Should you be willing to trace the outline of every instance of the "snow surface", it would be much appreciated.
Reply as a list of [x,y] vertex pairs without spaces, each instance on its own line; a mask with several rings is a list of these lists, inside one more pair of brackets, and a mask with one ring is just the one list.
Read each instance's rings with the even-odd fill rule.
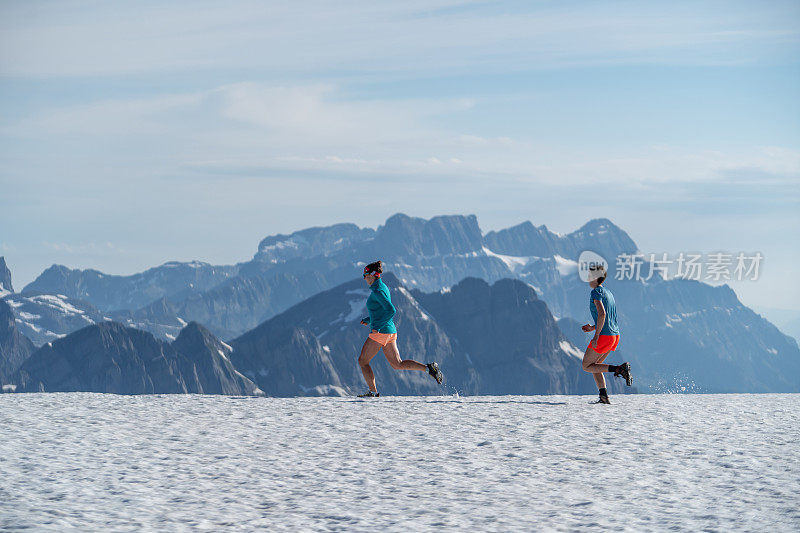
[[0,439],[0,530],[159,531],[424,531],[436,529],[468,531],[797,531],[800,526],[800,395],[636,395],[612,397],[613,405],[588,405],[589,396],[475,397],[294,398],[286,399],[184,395],[128,396],[74,393],[0,395],[0,434],[14,437]]

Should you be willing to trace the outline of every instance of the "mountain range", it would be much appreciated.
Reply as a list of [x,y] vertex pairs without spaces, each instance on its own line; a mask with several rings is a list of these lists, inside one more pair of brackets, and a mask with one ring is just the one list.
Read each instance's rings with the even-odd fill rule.
[[[369,290],[362,280],[354,280],[313,296],[226,344],[195,322],[188,324],[171,344],[155,338],[152,334],[111,321],[93,324],[43,346],[24,361],[17,372],[8,378],[16,392],[88,391],[127,394],[166,393],[197,393],[286,396],[349,395],[366,389],[356,359],[369,329],[360,324]],[[446,372],[446,387],[441,387],[425,372],[393,371],[380,353],[372,362],[382,393],[395,395],[451,393],[470,394],[588,394],[596,391],[592,377],[580,370],[581,351],[564,337],[546,305],[525,282],[507,279],[490,285],[482,279],[467,278],[443,294],[407,290],[391,273],[384,277],[391,290],[397,311],[398,345],[403,357],[438,362]],[[613,391],[625,392],[619,383],[611,383]]]
[[[352,281],[366,262],[380,258],[398,280],[392,296],[403,300],[406,292],[428,317],[436,317],[440,297],[447,300],[462,283],[484,283],[493,289],[501,280],[522,282],[546,306],[561,339],[582,351],[588,338],[578,328],[589,320],[588,287],[577,276],[577,258],[581,251],[591,250],[604,256],[613,268],[617,255],[638,252],[635,242],[608,219],[595,219],[564,236],[528,222],[503,230],[483,234],[475,216],[440,216],[428,220],[397,214],[375,230],[345,223],[264,238],[250,261],[230,266],[214,266],[203,263],[168,263],[133,276],[108,276],[93,270],[72,270],[54,264],[20,292],[8,294],[3,298],[14,311],[19,329],[39,346],[88,325],[111,321],[150,332],[165,343],[175,341],[189,322],[197,322],[235,348],[239,342],[242,355],[254,351],[256,331],[268,331],[264,346],[281,346],[291,354],[318,352],[315,342],[333,349],[333,345],[318,338],[324,329],[295,325],[286,317],[299,307]],[[612,272],[605,284],[616,296],[623,335],[617,355],[631,361],[637,370],[637,386],[641,391],[763,392],[800,390],[800,351],[796,342],[742,304],[728,286],[715,287],[689,280],[667,280],[656,274],[646,280],[614,280]],[[475,346],[492,337],[489,330],[458,331],[445,315],[433,320],[445,334],[450,351],[474,358]],[[271,350],[263,349],[259,356],[232,355],[239,370],[265,390],[257,374],[279,364],[280,354],[272,362],[263,360]],[[353,384],[348,372],[358,372],[357,365],[334,363],[328,381],[319,381],[333,394]],[[494,390],[495,377],[459,375],[460,370],[450,373],[463,391]],[[415,353],[448,354],[436,334],[406,339]],[[480,324],[493,324],[501,313],[475,284],[469,296],[489,307]],[[389,380],[391,390],[407,393],[425,392],[425,382],[413,386]],[[351,354],[363,341],[355,329],[352,339],[340,340],[342,353]],[[298,377],[296,393],[312,386]],[[454,368],[470,368],[468,361],[455,359]],[[497,364],[508,352],[497,348]],[[315,355],[320,373],[328,367]],[[538,381],[537,390],[555,390]],[[535,332],[519,324],[530,336]]]

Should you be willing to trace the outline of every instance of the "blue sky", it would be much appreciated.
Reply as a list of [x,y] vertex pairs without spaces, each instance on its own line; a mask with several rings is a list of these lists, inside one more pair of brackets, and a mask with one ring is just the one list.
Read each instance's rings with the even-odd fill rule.
[[431,0],[422,2],[147,2],[139,3],[2,1],[0,5],[0,252],[7,258],[19,289],[52,263],[126,274],[171,260],[199,260],[227,264],[248,259],[264,235],[347,221],[374,228],[396,211],[426,217],[442,214],[476,214],[485,232],[529,220],[561,232],[573,231],[590,218],[607,217],[628,231],[644,252],[763,252],[762,280],[734,285],[746,304],[800,310],[800,292],[793,280],[800,257],[797,234],[800,219],[800,2],[472,2]]

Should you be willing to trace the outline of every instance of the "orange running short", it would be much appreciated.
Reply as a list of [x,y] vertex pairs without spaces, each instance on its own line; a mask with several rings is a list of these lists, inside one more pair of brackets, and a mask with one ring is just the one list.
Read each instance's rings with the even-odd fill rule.
[[618,345],[619,341],[619,335],[600,335],[598,339],[596,347],[592,346],[590,341],[589,347],[593,349],[597,354],[603,354],[615,350]]
[[382,346],[386,347],[385,346],[396,339],[397,335],[396,333],[381,333],[374,331],[369,334],[369,338],[377,342]]

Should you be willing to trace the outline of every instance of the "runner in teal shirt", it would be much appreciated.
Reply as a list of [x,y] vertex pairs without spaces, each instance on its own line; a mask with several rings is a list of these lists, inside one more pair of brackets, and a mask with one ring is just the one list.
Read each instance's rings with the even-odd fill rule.
[[359,397],[375,397],[380,396],[377,390],[374,373],[369,364],[372,358],[382,349],[391,367],[396,370],[411,370],[426,371],[441,385],[443,376],[436,362],[425,364],[409,359],[405,360],[401,359],[396,341],[397,337],[397,331],[393,319],[396,313],[396,308],[392,303],[389,289],[381,279],[383,268],[381,260],[367,265],[364,269],[363,278],[370,288],[370,292],[366,304],[370,316],[361,319],[361,324],[371,326],[371,331],[361,350],[358,361],[369,390]]
[[365,304],[370,315],[364,319],[366,325],[370,325],[372,329],[380,333],[389,334],[396,333],[396,328],[392,319],[396,313],[396,309],[392,303],[389,289],[379,277],[370,286],[371,292]]

